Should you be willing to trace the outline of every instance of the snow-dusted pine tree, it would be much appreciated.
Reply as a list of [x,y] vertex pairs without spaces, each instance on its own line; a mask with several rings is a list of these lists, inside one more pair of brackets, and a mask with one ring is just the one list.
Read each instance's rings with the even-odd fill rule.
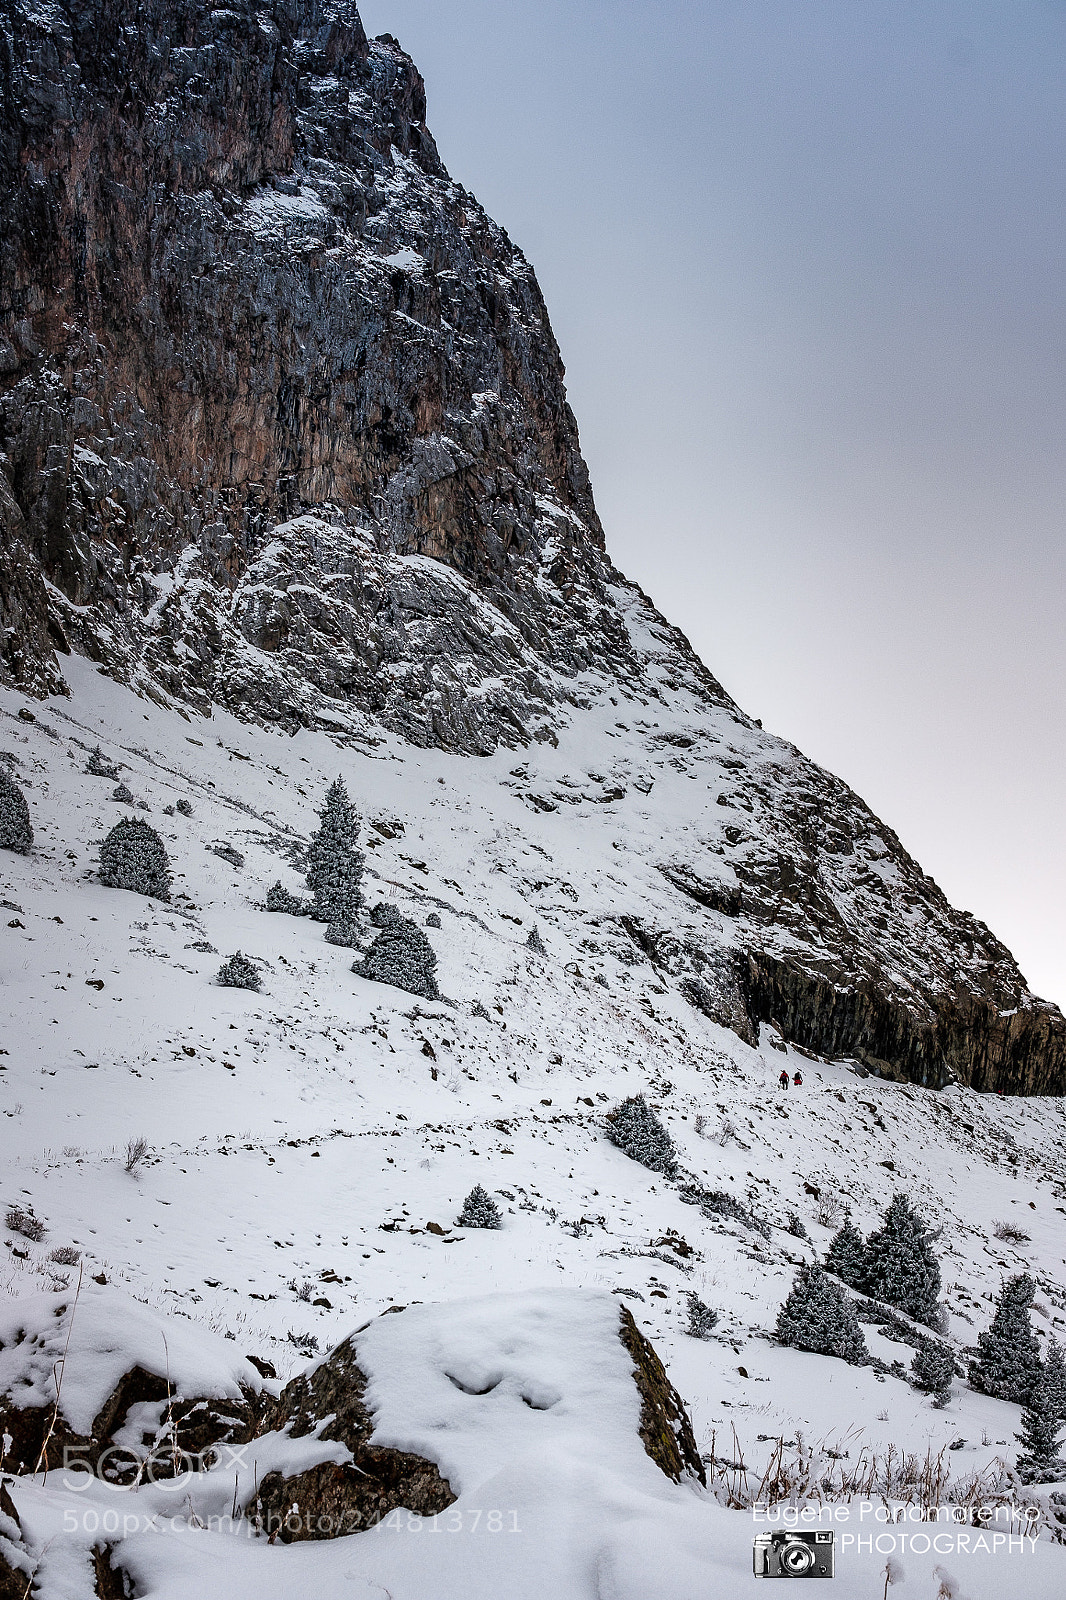
[[969,1364],[969,1382],[975,1390],[997,1398],[1024,1404],[1044,1376],[1038,1343],[1028,1315],[1035,1289],[1033,1280],[1026,1272],[1009,1278],[1003,1284],[991,1326],[978,1336],[978,1355]]
[[951,1352],[947,1347],[930,1341],[916,1350],[911,1363],[911,1380],[915,1387],[924,1392],[941,1394],[950,1389],[954,1373],[954,1360]]
[[355,943],[357,915],[362,901],[361,886],[365,857],[356,847],[359,819],[342,779],[338,777],[329,788],[320,816],[320,827],[313,836],[309,847],[306,880],[314,896],[314,917],[328,924],[326,938],[331,943],[350,946]]
[[169,860],[161,838],[149,824],[138,818],[123,817],[110,831],[100,847],[100,882],[107,886],[128,890],[164,901],[170,901],[171,877]]
[[881,1228],[872,1234],[866,1243],[866,1268],[862,1286],[867,1294],[901,1310],[917,1321],[935,1328],[939,1319],[938,1299],[941,1283],[939,1263],[931,1247],[929,1231],[921,1217],[903,1194],[897,1192],[886,1211]]
[[605,1123],[607,1137],[631,1159],[652,1170],[671,1176],[676,1175],[678,1163],[672,1140],[652,1108],[648,1106],[643,1095],[635,1095],[623,1101],[606,1116]]
[[218,972],[216,982],[222,986],[246,989],[258,992],[261,988],[261,975],[256,965],[238,950],[223,963]]
[[852,1288],[861,1289],[866,1279],[866,1246],[861,1234],[854,1225],[849,1210],[842,1225],[832,1240],[825,1258],[825,1268]]
[[686,1297],[687,1309],[687,1324],[684,1331],[691,1337],[701,1339],[708,1338],[719,1320],[719,1313],[708,1306],[693,1292],[689,1292]]
[[817,1353],[836,1356],[852,1364],[861,1365],[867,1361],[866,1343],[848,1294],[816,1264],[804,1264],[798,1270],[792,1289],[779,1311],[776,1326],[777,1337],[782,1344]]
[[310,915],[313,909],[312,904],[287,890],[279,879],[268,889],[265,900],[265,908],[268,912],[283,913],[296,916]]
[[1047,1401],[1053,1415],[1062,1420],[1066,1420],[1066,1354],[1054,1336],[1050,1339],[1044,1358],[1044,1372],[1042,1381],[1047,1395]]
[[0,847],[24,854],[29,854],[33,841],[33,834],[27,801],[21,788],[7,772],[0,768]]
[[1021,1432],[1014,1436],[1021,1446],[1016,1463],[1019,1476],[1024,1484],[1035,1484],[1053,1482],[1066,1476],[1066,1460],[1061,1456],[1062,1441],[1059,1437],[1063,1421],[1055,1413],[1045,1385],[1041,1381],[1033,1388],[1021,1418]]
[[352,971],[361,977],[391,985],[428,999],[435,1000],[440,998],[435,976],[437,957],[425,934],[416,923],[398,914],[384,926],[363,958],[353,964]]
[[99,745],[96,745],[90,754],[85,771],[89,775],[102,777],[114,780],[118,778],[118,768],[105,757]]
[[527,935],[526,946],[537,955],[546,955],[547,952],[538,929],[535,925]]
[[502,1220],[498,1206],[482,1185],[476,1184],[465,1199],[461,1212],[457,1220],[456,1226],[484,1229],[498,1229],[502,1227]]

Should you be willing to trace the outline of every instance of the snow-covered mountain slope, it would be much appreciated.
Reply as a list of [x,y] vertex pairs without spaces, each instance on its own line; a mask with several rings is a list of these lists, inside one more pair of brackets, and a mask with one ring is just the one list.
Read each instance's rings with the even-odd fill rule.
[[[765,1472],[779,1494],[829,1496],[860,1520],[861,1499],[1002,1496],[1020,1414],[958,1381],[1005,1274],[1034,1273],[1040,1334],[1066,1329],[1065,1019],[1030,993],[1008,950],[940,891],[856,794],[746,716],[606,552],[547,314],[529,262],[438,160],[418,72],[391,35],[368,41],[352,0],[0,2],[0,760],[30,802],[33,852],[0,851],[0,1164],[6,1215],[0,1380],[10,1484],[0,1489],[0,1585],[54,1599],[371,1593],[409,1600],[558,1594],[561,1600],[725,1600],[750,1580],[751,1500]],[[957,1382],[944,1410],[905,1382],[913,1325],[866,1323],[870,1365],[785,1350],[768,1333],[794,1276],[850,1208],[865,1232],[900,1189],[936,1224]],[[432,1002],[359,976],[316,921],[261,909],[274,881],[296,892],[318,806],[339,774],[363,816],[367,902],[387,901],[429,934],[442,998]],[[435,1513],[329,1542],[267,1543],[252,1515],[264,1496],[337,1496],[366,1470],[351,1441]],[[139,1447],[175,1403],[188,1436],[244,1449],[189,1479],[67,1482],[48,1451]],[[966,1595],[1061,1594],[1064,1570],[1050,1509],[1035,1548],[961,1551]],[[158,828],[176,874],[168,903],[102,885],[100,840],[121,815]],[[606,1138],[605,1113],[635,1093],[659,1110],[688,1179],[645,1170]],[[883,1596],[885,1551],[840,1526],[842,1593]],[[333,1384],[345,1351],[351,1434],[285,1409],[295,1392]],[[940,1545],[917,1556],[914,1592],[960,1593]],[[500,1230],[459,1227],[460,1207],[479,1183],[502,1209]],[[214,974],[239,949],[262,974],[261,992],[218,986]],[[685,1333],[691,1293],[720,1314],[709,1340]],[[691,1410],[694,1447],[667,1376],[621,1312],[632,1311]],[[85,771],[97,743],[123,784]],[[782,1062],[805,1082],[778,1090]]]
[[[943,1412],[894,1375],[781,1349],[766,1336],[808,1246],[782,1228],[794,1210],[821,1250],[844,1203],[865,1231],[901,1187],[939,1226],[951,1341],[960,1356],[987,1322],[1003,1276],[1027,1265],[1037,1278],[1040,1332],[1066,1331],[1064,1110],[1061,1101],[920,1088],[795,1054],[766,1026],[754,1043],[710,1019],[625,933],[621,917],[658,918],[681,942],[689,903],[660,872],[663,848],[684,843],[695,782],[652,737],[676,725],[636,730],[636,707],[591,700],[572,745],[535,746],[516,777],[512,753],[476,761],[386,737],[362,750],[309,730],[283,736],[221,714],[189,721],[73,661],[71,696],[36,705],[3,691],[0,745],[30,801],[36,844],[28,858],[3,851],[3,1195],[47,1224],[40,1244],[6,1233],[7,1292],[20,1296],[74,1275],[47,1260],[57,1244],[82,1250],[86,1271],[275,1363],[282,1376],[388,1307],[530,1291],[596,1291],[631,1307],[689,1405],[700,1450],[744,1462],[757,1480],[778,1437],[823,1441],[838,1451],[942,1451],[959,1478],[1012,1455],[1019,1409],[957,1385]],[[642,1500],[640,1451],[608,1486],[571,1482],[518,1450],[506,1508],[570,1531],[496,1548],[450,1546],[441,1574],[464,1573],[470,1594],[534,1593],[548,1576],[566,1596],[731,1595],[750,1558],[751,1514],[718,1508],[695,1486],[656,1485],[657,1512]],[[430,929],[444,1001],[430,1003],[351,973],[352,953],[324,942],[321,924],[256,909],[273,880],[301,887],[294,866],[327,785],[339,772],[365,815],[369,901],[384,897]],[[430,1592],[422,1556],[380,1550],[383,1533],[283,1552],[187,1530],[169,1544],[141,1531],[131,1566],[152,1596],[185,1593],[219,1562],[231,1593],[291,1594],[294,1572],[338,1595],[352,1572],[398,1596],[459,1593],[449,1574]],[[164,838],[176,876],[170,905],[99,885],[94,864],[99,838],[126,808],[84,766],[97,742]],[[770,1221],[769,1236],[684,1202],[676,1184],[633,1163],[604,1137],[604,1111],[636,1091],[656,1105],[688,1171]],[[505,1225],[497,1232],[454,1228],[463,1198],[477,1181],[495,1194]],[[218,988],[213,973],[237,947],[263,964],[262,993]],[[45,1543],[66,1502],[19,1490],[25,1526]],[[677,1518],[676,1562],[649,1565],[646,1518]],[[1061,1591],[1060,1551],[1042,1549],[1024,1568],[1036,1594]],[[690,1290],[723,1314],[709,1342],[683,1333]],[[962,1569],[972,1597],[1005,1593],[999,1557]],[[874,1593],[876,1554],[851,1552],[852,1594]],[[467,1469],[457,1507],[480,1509],[487,1477]],[[890,1363],[912,1351],[867,1327],[869,1350]],[[58,1586],[73,1548],[59,1541],[49,1596],[92,1592]],[[1014,1247],[994,1237],[998,1220],[1018,1223],[1030,1241]],[[782,1061],[805,1078],[785,1096],[775,1086]],[[591,799],[613,776],[627,783],[625,800]],[[127,1145],[143,1136],[149,1153],[126,1171]],[[246,858],[239,869],[213,851],[225,844]],[[604,1420],[605,1473],[616,1451]],[[548,954],[526,946],[535,926]]]
[[[72,650],[162,704],[226,708],[260,723],[323,729],[361,751],[388,732],[421,746],[487,756],[509,747],[513,798],[500,825],[535,837],[537,810],[599,816],[642,861],[628,896],[597,889],[593,944],[650,959],[713,1017],[751,1040],[768,1020],[798,1044],[916,1082],[1042,1093],[1066,1088],[1066,1024],[1056,1008],[1033,998],[1009,953],[976,919],[953,910],[892,833],[847,788],[743,716],[689,646],[610,565],[546,310],[530,264],[441,163],[426,127],[423,81],[391,36],[369,42],[351,0],[211,7],[194,0],[121,1],[105,9],[0,0],[0,529],[0,678],[35,694],[62,690]],[[451,792],[479,791],[474,769],[464,766]],[[523,869],[531,885],[542,878],[530,848]]]

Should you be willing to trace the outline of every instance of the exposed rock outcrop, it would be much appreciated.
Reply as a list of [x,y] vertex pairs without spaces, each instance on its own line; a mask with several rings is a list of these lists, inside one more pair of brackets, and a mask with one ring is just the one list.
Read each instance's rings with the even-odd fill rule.
[[31,689],[55,690],[54,650],[77,649],[147,688],[204,706],[214,699],[291,726],[318,719],[350,726],[353,710],[371,714],[416,740],[476,751],[529,739],[560,690],[554,674],[632,655],[605,588],[609,567],[546,310],[529,264],[463,188],[449,180],[426,128],[423,80],[391,36],[369,42],[351,0],[277,0],[265,9],[240,0],[223,10],[192,0],[39,6],[7,0],[0,7],[0,264],[0,440],[11,621],[3,647],[5,672]]
[[368,1379],[358,1364],[353,1334],[310,1372],[293,1377],[264,1417],[260,1431],[287,1430],[294,1439],[314,1433],[319,1440],[340,1442],[352,1453],[350,1463],[323,1463],[287,1478],[275,1470],[263,1479],[251,1511],[260,1529],[285,1543],[343,1536],[375,1525],[396,1508],[430,1516],[447,1508],[457,1497],[434,1463],[413,1453],[372,1445],[373,1419],[364,1399]]
[[682,1398],[671,1382],[653,1346],[638,1328],[627,1307],[620,1308],[620,1338],[634,1361],[633,1376],[641,1397],[640,1435],[646,1452],[665,1474],[676,1482],[680,1482],[683,1475],[691,1474],[705,1485],[706,1476],[686,1407]]

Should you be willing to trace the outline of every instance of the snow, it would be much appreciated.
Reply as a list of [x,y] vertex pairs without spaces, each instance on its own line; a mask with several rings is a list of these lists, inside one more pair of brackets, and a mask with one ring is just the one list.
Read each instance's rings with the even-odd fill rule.
[[425,265],[424,258],[415,250],[409,247],[403,247],[384,257],[385,264],[410,272],[420,271]]
[[263,1382],[257,1370],[221,1337],[190,1322],[162,1318],[122,1291],[83,1281],[76,1303],[74,1290],[24,1296],[0,1302],[0,1392],[12,1392],[20,1405],[55,1405],[57,1365],[61,1375],[60,1411],[76,1432],[87,1436],[94,1420],[124,1374],[136,1365],[171,1382],[174,1393],[214,1397],[238,1397],[243,1389],[258,1392]]
[[[325,1351],[357,1327],[380,1440],[425,1452],[455,1481],[459,1530],[395,1525],[330,1543],[269,1547],[239,1531],[195,1526],[179,1496],[18,1480],[14,1494],[53,1600],[88,1594],[86,1508],[142,1518],[122,1540],[122,1557],[152,1600],[204,1591],[265,1600],[313,1589],[325,1596],[559,1596],[569,1600],[729,1600],[750,1582],[752,1518],[660,1473],[640,1447],[627,1359],[612,1330],[621,1303],[631,1308],[689,1405],[700,1450],[739,1451],[756,1482],[780,1436],[847,1450],[940,1452],[959,1478],[1013,1455],[1019,1410],[956,1384],[945,1412],[895,1377],[778,1347],[766,1334],[807,1247],[780,1227],[795,1209],[821,1252],[830,1238],[810,1189],[851,1208],[864,1233],[900,1187],[937,1224],[952,1342],[960,1359],[988,1320],[1003,1277],[1027,1266],[1036,1276],[1040,1336],[1066,1333],[1064,1103],[896,1085],[782,1051],[768,1028],[756,1050],[700,1015],[633,948],[616,919],[632,913],[684,933],[698,915],[661,875],[661,864],[707,859],[738,779],[725,761],[788,765],[787,747],[681,688],[669,709],[589,675],[576,689],[589,703],[550,745],[474,759],[408,746],[378,729],[375,744],[261,730],[216,711],[209,721],[153,704],[74,657],[63,659],[73,695],[38,705],[0,690],[0,744],[29,800],[37,844],[31,857],[1,856],[0,989],[0,1166],[5,1204],[31,1206],[49,1230],[40,1245],[0,1229],[0,1387],[25,1357],[10,1340],[16,1323],[39,1333],[32,1393],[47,1401],[78,1272],[47,1259],[57,1244],[81,1249],[86,1267],[62,1391],[71,1426],[85,1426],[118,1374],[136,1361],[163,1374],[165,1326],[172,1381],[218,1395],[258,1384],[246,1354],[270,1358],[285,1377],[305,1362],[295,1342],[313,1336]],[[325,944],[321,925],[256,909],[274,879],[301,888],[292,860],[338,772],[364,816],[368,900],[387,899],[420,924],[435,910],[440,1004],[353,977],[352,953]],[[164,838],[176,876],[169,906],[96,882],[95,849],[122,810],[83,768],[98,741]],[[770,1218],[770,1240],[684,1204],[670,1181],[634,1165],[604,1137],[603,1113],[633,1093],[647,1095],[691,1172]],[[899,1594],[934,1595],[939,1559],[973,1600],[1018,1589],[1045,1600],[1066,1588],[1066,1555],[1043,1538],[1035,1553],[897,1554],[908,1572]],[[200,1474],[187,1493],[200,1521],[227,1513],[235,1490],[281,1461],[290,1472],[339,1448],[269,1436],[242,1467]],[[839,1547],[845,1533],[867,1533],[855,1507],[838,1532],[838,1593],[881,1596],[886,1553]],[[263,994],[217,988],[218,961],[238,948],[266,964]],[[452,1232],[463,1198],[480,1181],[501,1206],[502,1230]],[[713,1338],[696,1341],[682,1332],[690,1289],[721,1314]],[[623,590],[632,631],[652,652],[666,648],[638,599]],[[889,1362],[912,1352],[866,1327],[868,1347]],[[222,839],[247,857],[238,871],[204,848]],[[994,1239],[1002,1218],[1023,1223],[1028,1245]],[[803,1071],[802,1091],[776,1092],[781,1063]],[[126,1142],[141,1135],[150,1155],[127,1173]],[[525,948],[535,923],[550,954]],[[305,1279],[328,1307],[296,1297]],[[180,797],[194,816],[164,813]],[[607,781],[626,791],[605,805]]]

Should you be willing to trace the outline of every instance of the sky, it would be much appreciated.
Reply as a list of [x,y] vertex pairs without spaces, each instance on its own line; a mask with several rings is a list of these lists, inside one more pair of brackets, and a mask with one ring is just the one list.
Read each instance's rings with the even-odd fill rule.
[[547,301],[612,558],[643,586],[745,709],[853,785],[957,903],[982,918],[1012,950],[1035,991],[1066,1006],[1066,872],[1063,605],[1066,589],[1066,0],[360,0],[368,33],[392,32],[427,79],[429,124],[451,174],[473,191],[533,262]]

